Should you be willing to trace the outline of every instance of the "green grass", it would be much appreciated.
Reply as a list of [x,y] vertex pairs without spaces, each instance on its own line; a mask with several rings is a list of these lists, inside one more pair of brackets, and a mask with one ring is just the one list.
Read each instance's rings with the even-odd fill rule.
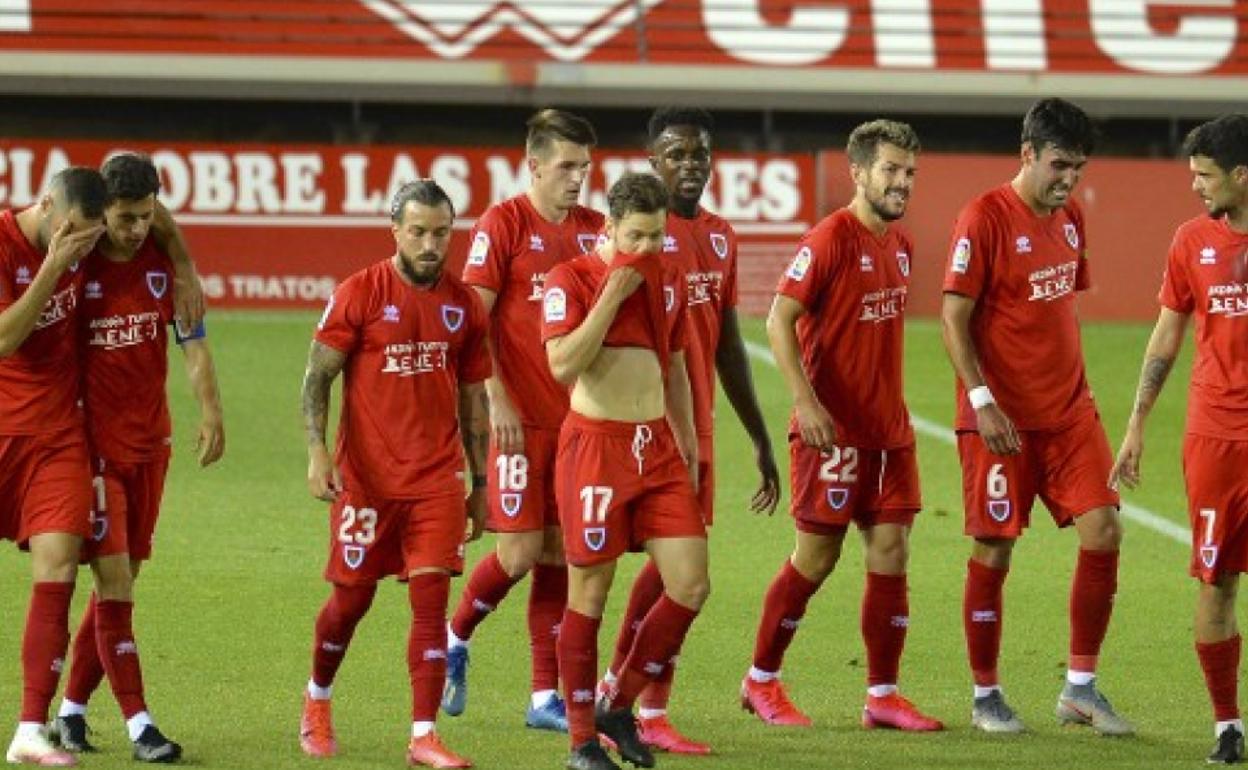
[[[769,729],[736,707],[737,685],[750,660],[761,596],[792,543],[792,526],[783,508],[772,520],[749,515],[745,505],[756,481],[745,436],[721,398],[716,525],[712,534],[712,598],[684,648],[672,716],[690,735],[713,743],[716,760],[659,757],[661,767],[772,768],[909,766],[930,768],[1177,767],[1199,764],[1211,741],[1210,712],[1190,641],[1194,582],[1186,576],[1186,547],[1140,526],[1128,526],[1114,623],[1103,657],[1101,682],[1119,710],[1137,722],[1140,737],[1115,741],[1055,726],[1052,714],[1067,647],[1066,601],[1076,546],[1072,532],[1056,532],[1040,509],[1018,550],[1008,586],[1002,673],[1011,701],[1033,730],[1023,737],[993,738],[969,730],[969,680],[961,631],[960,602],[968,545],[961,533],[959,472],[953,447],[925,435],[918,439],[926,505],[912,538],[912,624],[902,671],[903,689],[924,708],[945,719],[951,729],[935,736],[862,731],[857,725],[866,672],[857,622],[862,580],[860,545],[849,543],[840,567],[816,596],[786,661],[785,676],[794,698],[817,722],[813,731]],[[139,583],[137,623],[151,707],[165,730],[185,744],[192,765],[228,768],[401,767],[410,711],[405,661],[407,598],[397,586],[387,583],[357,636],[336,686],[335,708],[342,755],[327,765],[302,758],[296,740],[301,689],[308,675],[312,622],[328,591],[320,576],[327,542],[326,507],[307,497],[298,391],[313,314],[218,314],[211,326],[227,417],[227,450],[224,462],[203,472],[194,466],[189,446],[195,417],[181,372],[173,371],[177,443],[155,555]],[[564,738],[522,728],[529,670],[522,584],[474,639],[470,708],[465,716],[440,722],[445,739],[485,768],[557,768],[567,752]],[[1148,329],[1137,325],[1088,325],[1084,334],[1090,373],[1114,447],[1120,439]],[[1184,519],[1179,453],[1187,364],[1183,361],[1151,420],[1144,488],[1129,499],[1181,523]],[[908,340],[908,394],[913,412],[948,425],[952,411],[952,380],[934,323],[912,320]],[[15,718],[20,694],[19,643],[28,587],[27,557],[5,546],[0,560],[0,702]],[[106,688],[96,696],[92,720],[103,753],[84,759],[84,767],[132,767],[117,708]],[[776,371],[756,360],[755,379],[777,449],[783,449],[788,400]],[[621,571],[601,642],[607,651],[638,558],[629,558]],[[470,549],[470,564],[492,545],[488,539]],[[761,324],[747,322],[746,336],[761,342]]]

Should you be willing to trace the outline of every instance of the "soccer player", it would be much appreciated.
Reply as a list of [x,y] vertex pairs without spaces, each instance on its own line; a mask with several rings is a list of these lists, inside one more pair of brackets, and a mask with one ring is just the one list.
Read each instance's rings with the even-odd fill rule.
[[781,664],[809,600],[835,568],[850,524],[856,524],[864,537],[866,578],[859,622],[867,653],[868,689],[861,724],[913,731],[940,730],[942,723],[923,714],[898,692],[899,668],[909,621],[906,573],[909,531],[921,506],[915,440],[903,394],[903,323],[914,246],[909,236],[893,223],[903,217],[914,182],[919,141],[910,125],[879,119],[856,127],[846,147],[856,194],[846,207],[828,216],[806,235],[781,280],[767,320],[767,330],[777,363],[795,400],[789,431],[793,515],[797,545],[768,588],[756,637],[754,660],[741,686],[742,706],[770,725],[810,726],[811,720],[790,701],[780,679]]
[[[442,270],[453,226],[454,208],[445,191],[432,180],[419,180],[399,188],[390,207],[397,252],[343,281],[331,298],[312,343],[302,391],[309,450],[308,486],[313,496],[330,502],[330,553],[325,575],[333,590],[316,621],[312,676],[307,688],[300,738],[304,752],[322,758],[337,753],[330,712],[331,687],[356,627],[372,603],[378,581],[392,574],[407,582],[412,616],[407,654],[413,701],[408,763],[440,767],[470,767],[472,762],[445,748],[434,728],[446,665],[445,617],[451,575],[462,571],[466,511],[472,525],[467,539],[479,538],[485,514],[485,462],[489,431],[482,383],[490,374],[485,314],[474,291]],[[334,460],[330,458],[325,439],[330,386],[340,372],[344,372],[343,405]],[[465,511],[464,486],[465,448],[472,477],[472,491]]]
[[[53,738],[69,751],[95,751],[87,739],[86,704],[106,673],[126,721],[136,760],[165,763],[179,759],[182,747],[164,737],[151,720],[145,704],[141,668],[132,630],[133,583],[144,560],[149,559],[170,455],[171,427],[165,387],[168,367],[168,327],[173,321],[173,264],[151,232],[161,178],[149,158],[129,153],[114,156],[100,168],[109,192],[104,214],[107,231],[83,266],[84,295],[79,326],[86,421],[96,497],[92,533],[84,545],[84,557],[91,563],[99,587],[89,602],[73,646],[73,658],[65,696],[52,728]],[[201,325],[174,334],[185,355],[188,375],[202,414],[195,447],[203,467],[219,459],[224,447],[221,408],[213,363]]]
[[1179,352],[1190,317],[1195,316],[1196,359],[1190,385],[1183,462],[1192,532],[1191,574],[1200,581],[1195,617],[1195,646],[1214,711],[1216,742],[1208,762],[1231,764],[1244,760],[1244,730],[1237,702],[1238,674],[1242,643],[1235,616],[1235,602],[1240,574],[1248,570],[1248,481],[1243,470],[1248,467],[1248,171],[1248,114],[1230,114],[1196,127],[1187,137],[1183,148],[1193,174],[1193,187],[1209,214],[1189,220],[1178,228],[1171,243],[1160,295],[1161,310],[1146,351],[1134,407],[1110,482],[1134,488],[1139,482],[1145,423]]
[[567,732],[566,709],[558,694],[557,629],[566,603],[567,579],[555,500],[554,462],[558,431],[568,410],[568,390],[552,378],[541,343],[541,297],[548,270],[592,248],[603,223],[602,215],[577,203],[589,169],[591,149],[597,141],[591,125],[579,116],[548,108],[529,119],[525,158],[532,182],[526,192],[490,207],[475,224],[463,279],[476,290],[490,316],[490,339],[495,374],[486,382],[491,420],[487,529],[497,533],[496,548],[473,569],[448,628],[448,673],[442,708],[452,717],[465,711],[467,696],[468,643],[475,629],[525,575],[532,573],[528,610],[533,688],[525,720],[529,727]]
[[[705,529],[694,490],[698,465],[697,443],[686,357],[687,321],[685,278],[678,266],[661,258],[669,196],[661,181],[648,174],[626,173],[609,189],[606,240],[596,250],[557,267],[548,275],[543,307],[543,336],[552,373],[558,381],[571,385],[570,410],[559,437],[557,494],[569,575],[568,604],[560,628],[557,648],[567,702],[572,752],[566,766],[575,770],[611,770],[617,767],[598,742],[598,731],[612,740],[625,760],[646,768],[654,765],[653,755],[638,736],[631,707],[644,686],[674,658],[709,591]],[[664,592],[644,618],[614,689],[594,705],[598,629],[619,556],[643,547],[658,567]]]
[[57,173],[37,204],[19,212],[0,211],[0,536],[31,552],[33,586],[22,646],[23,694],[20,721],[6,755],[7,762],[70,767],[76,759],[48,741],[44,727],[69,643],[69,611],[82,541],[90,532],[91,507],[89,463],[78,397],[78,363],[75,332],[82,278],[79,264],[103,233],[104,182],[95,169],[72,167]]
[[1133,726],[1117,715],[1095,684],[1097,659],[1112,613],[1122,532],[1116,493],[1105,484],[1113,460],[1085,374],[1074,293],[1090,286],[1083,213],[1072,196],[1095,142],[1094,126],[1081,108],[1058,98],[1036,101],[1023,120],[1020,170],[1013,180],[977,197],[962,210],[954,227],[950,261],[946,270],[942,316],[944,340],[957,377],[957,442],[962,468],[966,534],[974,539],[965,585],[963,619],[974,686],[972,724],[987,732],[1021,732],[1025,727],[1004,699],[997,671],[1003,616],[1002,595],[1014,545],[1026,527],[1037,495],[1061,528],[1074,524],[1080,547],[1068,605],[1071,634],[1066,682],[1056,704],[1057,718],[1063,723],[1090,724],[1099,734],[1130,734]]
[[[713,435],[716,370],[725,392],[752,441],[761,481],[751,500],[752,511],[773,513],[779,498],[779,476],[766,427],[753,388],[748,361],[736,317],[737,287],[737,238],[731,224],[701,207],[700,200],[710,176],[713,117],[702,109],[662,108],[653,113],[648,124],[650,163],[668,191],[669,200],[663,258],[679,265],[686,275],[689,334],[686,360],[692,392],[698,447],[698,495],[704,521],[709,525],[713,522],[714,488]],[[708,754],[710,746],[684,737],[667,719],[667,707],[675,666],[671,665],[643,692],[639,700],[639,734],[648,745],[675,753]],[[614,684],[631,648],[637,628],[663,591],[657,566],[648,560],[634,583],[618,635],[614,658],[599,687],[602,691]]]

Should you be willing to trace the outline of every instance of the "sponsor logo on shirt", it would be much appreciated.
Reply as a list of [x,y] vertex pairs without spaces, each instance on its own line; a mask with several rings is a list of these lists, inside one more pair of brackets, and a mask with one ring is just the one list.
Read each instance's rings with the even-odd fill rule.
[[1028,276],[1032,291],[1029,301],[1054,301],[1072,293],[1075,289],[1078,264],[1075,260],[1061,264],[1048,266],[1033,272]]
[[441,306],[441,314],[443,322],[447,329],[453,333],[458,331],[462,326],[465,316],[465,311],[463,307],[445,304]]
[[809,269],[812,259],[812,253],[809,247],[804,246],[797,253],[790,264],[786,272],[786,276],[790,279],[796,281],[800,281],[804,279]]
[[383,322],[394,323],[398,323],[400,319],[399,309],[396,305],[388,304],[383,309],[383,313],[382,318]]
[[910,274],[910,257],[908,253],[903,251],[898,251],[896,254],[898,264],[903,276],[908,277]]
[[874,270],[873,260],[870,255],[863,254],[860,258],[860,267],[862,272],[870,272]]
[[859,321],[864,322],[880,323],[897,318],[904,312],[908,288],[904,286],[881,289],[864,294],[862,300],[862,308]]
[[566,314],[567,306],[566,295],[563,289],[555,287],[546,291],[544,295],[543,306],[544,318],[546,322],[560,322],[566,320]]
[[86,282],[85,287],[85,297],[88,299],[102,299],[102,285],[97,281],[93,281]]
[[1064,223],[1063,229],[1066,240],[1072,249],[1078,250],[1079,246],[1079,238],[1077,230],[1073,223]]
[[577,236],[578,245],[580,246],[582,253],[589,253],[593,251],[598,242],[598,235],[594,233],[579,233]]
[[158,339],[161,322],[160,315],[156,310],[141,313],[121,314],[92,319],[89,324],[90,337],[88,344],[93,347],[97,347],[107,351],[136,346],[145,342]]
[[1021,236],[1018,236],[1015,241],[1016,248],[1016,252],[1020,254],[1029,253],[1032,251],[1032,246],[1029,237],[1025,235]]
[[388,344],[384,350],[385,361],[381,373],[405,377],[430,373],[448,369],[449,343],[445,341],[410,341]]
[[544,242],[540,235],[533,234],[529,236],[529,247],[531,251],[544,252]]
[[32,280],[31,274],[29,268],[22,266],[17,268],[15,276],[15,284],[30,284]]
[[528,299],[531,301],[539,302],[543,299],[544,291],[545,273],[532,273],[530,278],[531,286],[531,290]]
[[1208,307],[1208,314],[1226,317],[1235,317],[1248,315],[1248,284],[1238,283],[1212,285],[1207,289]]
[[723,277],[723,271],[695,271],[686,274],[687,288],[687,305],[691,307],[720,300]]
[[970,238],[959,238],[955,245],[952,257],[951,270],[956,273],[967,274],[972,253]]
[[678,252],[678,246],[676,238],[671,235],[664,235],[662,252],[667,253]]
[[147,285],[152,295],[157,299],[163,298],[168,288],[168,274],[162,271],[148,271],[146,274]]
[[1204,247],[1200,252],[1200,258],[1199,263],[1202,265],[1211,265],[1216,264],[1216,250],[1212,247]]
[[729,246],[727,236],[720,233],[711,233],[709,237],[712,249],[719,259],[723,260],[728,256]]
[[482,266],[486,263],[490,247],[490,239],[488,234],[484,232],[478,232],[474,237],[467,259],[467,264],[474,266]]
[[66,319],[76,306],[77,298],[73,287],[68,287],[52,295],[45,305],[35,325],[36,330],[46,328]]

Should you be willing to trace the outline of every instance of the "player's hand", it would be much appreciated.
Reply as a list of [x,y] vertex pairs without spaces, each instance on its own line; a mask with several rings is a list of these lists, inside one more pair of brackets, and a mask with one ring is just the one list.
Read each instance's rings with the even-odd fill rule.
[[70,222],[66,221],[54,232],[49,242],[46,262],[60,273],[70,269],[89,253],[106,228],[101,224],[79,230],[75,230]]
[[487,511],[486,502],[486,487],[480,487],[469,493],[466,502],[467,519],[464,543],[472,542],[481,538],[484,531]]
[[768,445],[755,448],[756,463],[760,476],[760,482],[759,486],[751,498],[750,509],[753,513],[765,513],[770,516],[774,514],[780,498],[780,482],[779,473],[771,447]]
[[316,444],[309,449],[308,488],[313,497],[329,502],[335,501],[343,491],[343,487],[339,470],[335,467],[327,449],[322,445]]
[[1111,489],[1118,490],[1120,485],[1124,486],[1129,489],[1135,489],[1140,483],[1140,462],[1143,452],[1143,431],[1133,423],[1128,428],[1114,465],[1109,476],[1108,485]]
[[489,399],[489,415],[492,439],[500,454],[507,455],[524,453],[524,429],[517,411],[505,393],[496,393],[498,397]]
[[607,294],[621,302],[635,292],[643,284],[644,279],[641,273],[633,267],[625,266],[610,270],[602,293]]
[[830,451],[836,444],[836,431],[832,418],[822,404],[813,400],[799,400],[795,406],[796,417],[801,437],[805,444],[824,452]]
[[174,292],[174,312],[181,325],[188,329],[194,329],[202,323],[206,310],[206,305],[201,283],[193,268],[180,266],[175,263],[173,284]]
[[999,455],[1011,455],[1021,453],[1021,440],[1015,425],[995,403],[990,403],[981,408],[976,410],[978,432],[991,453]]
[[203,418],[199,426],[195,445],[195,449],[200,467],[205,467],[217,461],[222,457],[225,446],[225,440],[223,423],[219,415],[215,415]]

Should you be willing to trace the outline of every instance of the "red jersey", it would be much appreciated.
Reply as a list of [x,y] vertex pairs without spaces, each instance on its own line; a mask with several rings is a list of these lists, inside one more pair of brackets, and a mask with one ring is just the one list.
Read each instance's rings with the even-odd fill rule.
[[[56,432],[81,423],[81,412],[78,406],[78,363],[75,332],[82,283],[81,272],[77,265],[61,277],[54,292],[44,307],[33,331],[13,354],[0,360],[0,436],[39,435]],[[0,312],[6,310],[22,296],[42,265],[45,255],[38,252],[19,229],[13,210],[0,211]]]
[[[1082,211],[1072,200],[1049,216],[1037,216],[1007,183],[975,199],[961,211],[955,225],[943,289],[977,301],[969,326],[985,381],[1004,413],[1022,430],[1055,430],[1070,424],[1094,408],[1082,354],[1075,293],[1091,287],[1086,254],[1086,239]],[[976,430],[977,422],[960,379],[956,384],[956,430]]]
[[569,394],[551,375],[541,340],[541,303],[546,275],[555,266],[583,253],[592,252],[605,220],[599,212],[575,205],[560,224],[553,224],[542,217],[524,193],[490,207],[476,223],[471,234],[471,244],[463,276],[466,283],[496,292],[489,335],[499,375],[524,425],[558,430],[568,410]]
[[727,221],[699,207],[697,217],[688,220],[670,211],[667,217],[664,256],[682,267],[686,277],[689,332],[686,360],[691,384],[696,431],[701,436],[712,436],[714,426],[714,404],[716,389],[716,357],[724,312],[737,306],[737,240],[735,232]]
[[316,341],[348,355],[344,370],[343,403],[337,436],[336,460],[347,486],[377,499],[413,499],[463,486],[464,461],[458,416],[459,386],[484,381],[490,374],[490,361],[485,340],[487,319],[477,294],[457,278],[444,273],[433,287],[417,288],[402,279],[390,258],[350,275],[334,292],[315,335]]
[[[578,257],[553,269],[547,276],[541,343],[567,334],[579,327],[594,304],[609,272],[609,266],[594,252]],[[639,347],[658,351],[659,344],[654,335],[646,289],[644,284],[622,302],[604,338],[603,347]],[[663,280],[663,303],[666,316],[667,350],[671,352],[686,350],[688,341],[685,292],[680,289],[686,284],[683,272],[673,263],[665,261],[661,265]]]
[[800,240],[798,252],[781,278],[776,292],[800,302],[807,312],[799,318],[796,329],[804,368],[819,401],[830,414],[836,427],[838,444],[867,449],[893,449],[913,444],[914,435],[904,397],[903,359],[904,343],[904,316],[913,248],[911,238],[897,227],[890,227],[883,237],[877,237],[847,209],[841,209],[822,220]]
[[168,326],[173,322],[173,265],[150,236],[128,262],[112,261],[95,249],[83,263],[84,289],[79,322],[87,429],[93,453],[115,462],[143,462],[153,459],[170,443],[171,427],[166,392],[168,365]]
[[1191,378],[1186,427],[1188,433],[1221,439],[1240,441],[1248,440],[1248,234],[1233,231],[1225,220],[1199,216],[1178,227],[1171,245],[1159,300],[1168,309],[1195,316],[1196,354]]

